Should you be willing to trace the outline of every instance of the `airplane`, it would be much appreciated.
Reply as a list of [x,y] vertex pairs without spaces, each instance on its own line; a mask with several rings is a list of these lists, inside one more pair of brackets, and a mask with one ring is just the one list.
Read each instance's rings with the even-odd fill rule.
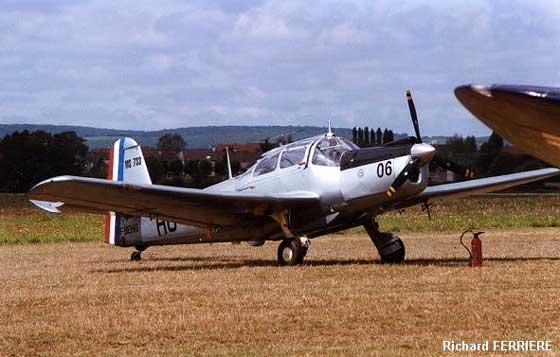
[[522,150],[550,164],[560,168],[560,120],[560,88],[520,85],[505,85],[501,84],[487,85],[478,85],[473,84],[460,86],[455,89],[455,94],[459,101],[476,117],[500,135]]
[[[151,246],[181,244],[230,242],[235,243],[246,242],[252,246],[261,246],[267,241],[279,241],[277,260],[279,265],[292,266],[302,264],[310,246],[310,239],[357,226],[364,226],[383,263],[399,263],[405,260],[405,245],[396,234],[380,232],[375,217],[392,210],[399,210],[419,204],[428,207],[431,202],[438,199],[455,198],[504,189],[557,175],[560,170],[552,168],[537,170],[428,187],[428,164],[433,161],[471,176],[458,165],[448,163],[437,155],[435,147],[422,142],[416,111],[410,92],[406,93],[415,135],[376,147],[360,148],[347,139],[335,136],[330,126],[325,134],[297,141],[268,151],[251,167],[242,174],[228,179],[205,189],[180,188],[152,184],[140,146],[132,138],[120,138],[110,147],[107,179],[66,176],[50,178],[34,186],[26,195],[37,206],[50,212],[58,213],[69,207],[83,211],[105,214],[105,242],[115,246],[135,248],[130,260],[140,260],[142,251]],[[226,149],[228,165],[229,155]]]

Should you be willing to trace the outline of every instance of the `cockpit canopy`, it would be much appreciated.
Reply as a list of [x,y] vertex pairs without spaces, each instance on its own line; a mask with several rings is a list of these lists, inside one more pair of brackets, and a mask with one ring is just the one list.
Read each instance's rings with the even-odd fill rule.
[[[255,177],[270,173],[278,169],[281,170],[311,161],[312,165],[335,167],[339,167],[342,155],[347,151],[360,148],[348,140],[334,136],[330,137],[311,138],[292,143],[285,146],[274,149],[266,153],[263,158],[241,175],[235,178],[240,179],[251,174]],[[312,158],[308,161],[306,154],[311,144],[313,149],[310,154]]]
[[312,162],[314,165],[340,167],[340,160],[343,154],[347,151],[359,148],[356,145],[344,138],[331,137],[322,139],[318,142],[313,153]]

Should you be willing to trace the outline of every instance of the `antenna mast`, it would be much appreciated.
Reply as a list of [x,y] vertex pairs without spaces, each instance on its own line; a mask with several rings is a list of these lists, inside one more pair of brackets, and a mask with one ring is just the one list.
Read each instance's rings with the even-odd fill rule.
[[334,135],[332,131],[331,124],[331,120],[328,120],[328,131],[326,135],[326,137],[333,137]]

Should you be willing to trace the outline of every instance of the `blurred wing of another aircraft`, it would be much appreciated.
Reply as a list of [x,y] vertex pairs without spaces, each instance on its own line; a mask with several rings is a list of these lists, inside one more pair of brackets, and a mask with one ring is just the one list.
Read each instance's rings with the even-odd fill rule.
[[477,118],[500,135],[525,152],[552,165],[560,167],[560,88],[517,85],[503,85],[495,84],[490,86],[480,85],[465,85],[455,88],[455,95],[464,106]]

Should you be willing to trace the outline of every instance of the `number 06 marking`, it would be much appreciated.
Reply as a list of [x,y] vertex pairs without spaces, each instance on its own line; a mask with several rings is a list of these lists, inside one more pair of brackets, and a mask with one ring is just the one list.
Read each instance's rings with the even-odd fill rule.
[[380,178],[384,176],[390,176],[392,173],[392,161],[388,161],[384,163],[379,163],[377,167],[377,176]]

